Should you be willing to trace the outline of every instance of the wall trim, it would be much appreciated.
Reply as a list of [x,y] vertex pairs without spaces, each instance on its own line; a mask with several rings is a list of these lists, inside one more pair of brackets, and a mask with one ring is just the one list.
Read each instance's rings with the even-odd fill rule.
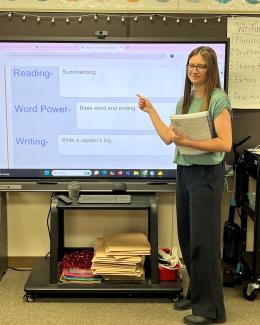
[[32,268],[38,260],[39,256],[9,256],[8,259],[8,267],[11,268]]

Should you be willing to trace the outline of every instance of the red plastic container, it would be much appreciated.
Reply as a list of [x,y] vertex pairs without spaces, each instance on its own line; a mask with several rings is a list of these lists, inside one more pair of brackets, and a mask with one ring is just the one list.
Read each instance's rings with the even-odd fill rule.
[[[158,269],[159,277],[159,281],[173,281],[177,279],[179,272],[180,267],[181,269],[181,265],[176,265],[176,269],[175,270],[171,270],[160,265],[159,265]],[[168,248],[161,248],[165,253],[170,254],[171,250]]]
[[172,281],[177,279],[179,270],[170,270],[163,267],[159,266],[159,281]]

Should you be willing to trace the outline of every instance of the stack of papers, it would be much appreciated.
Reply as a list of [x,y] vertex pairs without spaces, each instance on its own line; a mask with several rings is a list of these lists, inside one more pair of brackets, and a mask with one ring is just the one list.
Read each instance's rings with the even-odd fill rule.
[[247,150],[255,154],[260,155],[260,147],[257,146],[256,148],[251,148]]
[[[215,137],[216,136],[214,128],[213,122],[210,117],[208,111],[204,111],[202,112],[193,113],[185,114],[171,115],[170,118],[172,126],[176,128],[179,131],[183,133],[192,140],[207,140]],[[183,155],[190,155],[203,154],[207,152],[205,151],[194,148],[189,147],[177,146],[179,151]]]
[[92,284],[95,283],[100,283],[102,279],[101,277],[93,274],[92,270],[88,269],[87,269],[67,268],[65,269],[63,269],[61,273],[60,280],[62,282],[84,283]]
[[91,269],[90,269],[94,252],[93,254],[93,249],[87,248],[80,251],[76,251],[69,254],[65,254],[62,259],[60,263],[60,282],[67,282],[88,283],[92,284],[95,283],[100,283],[102,279],[100,276],[94,275]]
[[105,279],[144,279],[144,266],[145,256],[150,254],[151,247],[146,235],[142,233],[118,233],[120,234],[115,234],[97,238],[94,243],[94,255],[91,268],[93,274],[100,275]]

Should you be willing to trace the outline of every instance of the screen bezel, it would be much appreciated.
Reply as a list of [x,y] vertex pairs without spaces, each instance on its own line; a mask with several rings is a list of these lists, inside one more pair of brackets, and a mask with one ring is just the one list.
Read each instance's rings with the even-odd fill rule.
[[[90,188],[96,190],[104,189],[104,191],[111,191],[111,184],[122,182],[129,184],[128,188],[142,191],[146,191],[152,187],[152,192],[157,191],[172,191],[173,185],[176,181],[177,169],[171,169],[171,177],[139,177],[130,176],[132,177],[94,177],[70,177],[72,176],[52,177],[48,178],[35,176],[29,177],[23,177],[22,173],[16,177],[0,177],[0,191],[26,191],[30,190],[37,191],[60,191],[67,190],[68,184],[72,181],[78,181],[82,185],[82,189],[88,190]],[[137,37],[133,38],[121,37],[109,37],[102,39],[91,37],[92,38],[72,37],[65,38],[53,37],[27,37],[20,39],[9,37],[0,38],[0,42],[38,42],[61,43],[65,42],[72,43],[170,43],[211,44],[215,43],[225,44],[226,53],[225,54],[225,63],[224,90],[227,91],[228,87],[228,71],[229,49],[229,38],[200,38],[200,40],[193,38],[152,38],[148,37],[144,38]]]

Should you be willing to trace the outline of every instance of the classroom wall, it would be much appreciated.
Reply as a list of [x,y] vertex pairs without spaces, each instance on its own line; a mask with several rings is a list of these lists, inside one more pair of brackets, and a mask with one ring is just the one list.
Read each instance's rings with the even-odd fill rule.
[[[41,193],[37,192],[23,193],[13,193],[8,193],[7,200],[8,230],[8,256],[42,256],[48,253],[49,249],[49,238],[47,224],[47,218],[49,209],[50,193]],[[66,211],[65,216],[65,244],[69,247],[76,247],[93,246],[93,241],[99,236],[106,234],[118,232],[139,231],[147,233],[147,223],[148,219],[146,211],[131,210],[127,211],[109,210],[111,211],[97,210],[81,210],[79,211]],[[175,195],[171,193],[158,194],[159,236],[159,246],[164,247],[169,247],[178,246],[176,226],[175,201]]]
[[[27,37],[93,37],[96,30],[107,30],[110,37],[175,37],[179,38],[192,37],[196,40],[202,37],[226,37],[226,17],[222,18],[220,23],[215,19],[208,19],[208,24],[204,23],[201,15],[192,15],[197,18],[193,24],[189,23],[188,15],[179,15],[182,19],[180,25],[174,20],[168,20],[164,23],[161,18],[154,18],[152,22],[147,18],[142,18],[135,22],[128,19],[123,23],[118,19],[112,19],[108,22],[104,16],[96,21],[89,19],[80,24],[76,21],[66,24],[65,20],[51,24],[49,20],[36,23],[35,19],[28,19],[24,22],[21,17],[14,16],[11,20],[6,17],[0,18],[0,37],[17,39]],[[8,214],[8,256],[38,256],[45,255],[49,250],[49,241],[47,227],[47,221],[50,193],[9,193],[7,210]],[[107,233],[122,231],[147,231],[147,217],[144,212],[127,212],[121,213],[117,211],[84,211],[73,214],[69,212],[66,216],[65,232],[67,245],[77,246],[82,244],[90,245],[97,236]],[[176,229],[175,198],[175,193],[160,193],[159,198],[159,246],[178,246]],[[259,127],[260,117],[259,110],[235,110],[233,124],[233,137],[234,141],[245,135],[250,133],[252,137],[242,148],[255,146],[259,144]],[[222,225],[227,218],[228,214],[228,206],[231,193],[226,191],[223,198],[222,211]],[[227,154],[227,161],[232,162],[233,154]],[[252,238],[252,228],[249,224],[250,232],[248,237]]]

